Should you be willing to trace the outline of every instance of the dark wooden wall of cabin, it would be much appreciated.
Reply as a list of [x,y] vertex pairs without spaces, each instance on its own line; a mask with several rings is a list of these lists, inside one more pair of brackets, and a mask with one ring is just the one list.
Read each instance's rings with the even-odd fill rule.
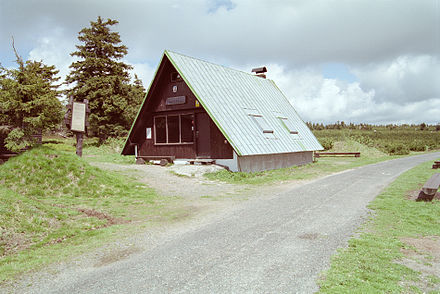
[[[178,144],[154,145],[154,134],[153,117],[157,115],[166,114],[194,114],[200,112],[205,112],[202,106],[196,106],[197,99],[183,80],[175,82],[171,82],[171,74],[176,71],[170,61],[165,56],[157,73],[157,79],[156,83],[153,82],[145,104],[138,118],[137,126],[135,126],[133,139],[131,141],[139,145],[139,155],[148,156],[174,156],[177,158],[197,158],[197,145],[195,141],[191,144]],[[225,138],[212,120],[210,119],[211,158],[233,158],[233,150],[229,143],[225,143]],[[175,97],[178,96],[185,96],[187,101],[183,104],[173,105],[166,105],[166,99],[170,97]],[[146,139],[146,128],[152,128],[152,139]],[[173,92],[173,86],[177,86],[177,92]]]
[[211,156],[212,158],[223,159],[232,159],[233,157],[233,150],[231,146],[226,139],[212,120],[210,120],[210,126],[211,130],[210,134],[211,144]]

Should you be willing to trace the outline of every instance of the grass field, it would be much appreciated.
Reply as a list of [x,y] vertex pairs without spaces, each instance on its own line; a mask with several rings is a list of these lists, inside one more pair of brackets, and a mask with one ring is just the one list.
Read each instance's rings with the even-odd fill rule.
[[[108,237],[119,227],[140,219],[146,220],[148,215],[153,215],[161,210],[162,201],[151,188],[144,185],[91,166],[83,159],[77,157],[74,153],[54,149],[52,144],[34,149],[12,159],[0,166],[0,277],[0,281],[10,278],[16,274],[56,260],[73,252],[78,249],[77,245]],[[58,149],[69,148],[69,145],[55,144]]]
[[433,256],[440,253],[440,200],[435,200],[431,202],[416,202],[413,198],[423,184],[435,171],[431,167],[432,162],[427,162],[403,174],[368,206],[372,211],[372,218],[360,229],[359,236],[350,240],[347,248],[340,250],[338,254],[332,258],[331,267],[320,282],[320,293],[440,293],[440,255],[435,260]]
[[365,146],[377,149],[385,154],[394,155],[406,155],[413,151],[426,151],[440,149],[440,131],[431,128],[422,130],[414,127],[392,127],[377,126],[366,129],[334,129],[314,130],[313,132],[325,149],[331,149],[335,142],[348,141],[355,141]]

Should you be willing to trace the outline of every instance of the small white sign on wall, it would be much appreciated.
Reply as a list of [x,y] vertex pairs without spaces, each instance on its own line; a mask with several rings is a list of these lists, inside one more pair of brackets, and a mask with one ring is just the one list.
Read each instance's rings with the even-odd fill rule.
[[152,135],[151,128],[146,128],[146,139],[152,139]]

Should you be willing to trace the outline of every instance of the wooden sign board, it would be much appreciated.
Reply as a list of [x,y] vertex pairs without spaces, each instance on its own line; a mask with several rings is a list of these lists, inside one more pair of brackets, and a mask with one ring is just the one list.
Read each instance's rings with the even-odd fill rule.
[[72,116],[71,131],[81,132],[85,132],[85,128],[86,110],[86,104],[84,103],[77,102],[73,102],[72,111]]
[[186,96],[178,96],[174,97],[170,97],[166,99],[166,104],[167,106],[171,105],[175,105],[184,104],[186,103]]

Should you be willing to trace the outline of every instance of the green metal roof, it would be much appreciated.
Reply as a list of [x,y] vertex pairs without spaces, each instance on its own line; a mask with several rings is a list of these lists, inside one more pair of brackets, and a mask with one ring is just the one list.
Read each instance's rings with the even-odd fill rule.
[[323,149],[315,137],[280,90],[272,80],[266,79],[247,73],[211,63],[166,50],[166,55],[220,130],[237,153],[242,156],[251,155],[282,153],[321,150]]

